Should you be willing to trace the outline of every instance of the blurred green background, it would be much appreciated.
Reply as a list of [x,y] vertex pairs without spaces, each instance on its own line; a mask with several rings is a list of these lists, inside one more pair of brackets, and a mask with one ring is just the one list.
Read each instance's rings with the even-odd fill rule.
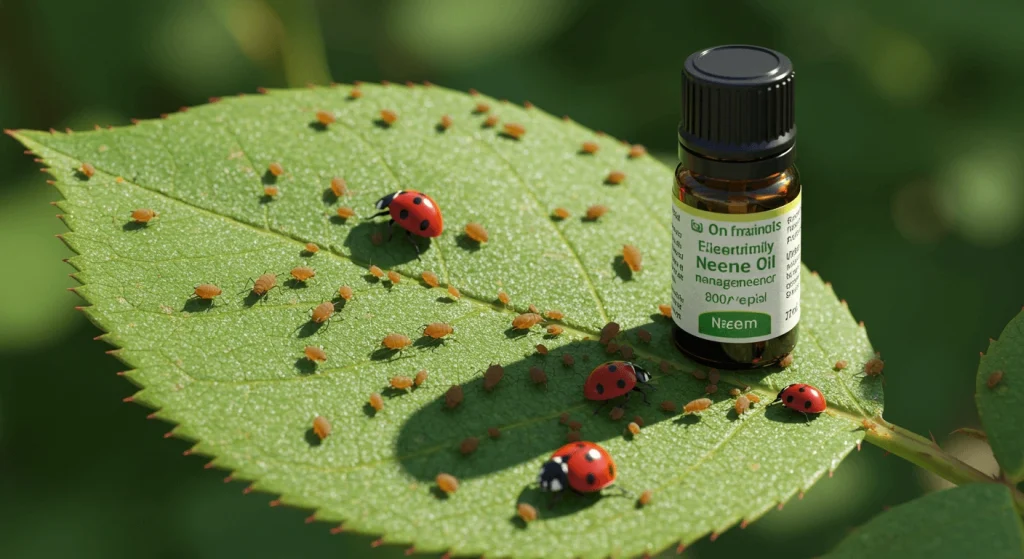
[[[1020,288],[1024,268],[1022,131],[1024,127],[1024,2],[939,3],[922,1],[654,2],[531,0],[330,1],[288,0],[0,0],[0,127],[90,129],[94,123],[118,125],[206,102],[207,97],[325,81],[426,80],[538,106],[646,147],[673,162],[679,106],[679,69],[689,52],[721,43],[753,43],[777,48],[792,57],[798,72],[799,164],[806,184],[803,254],[866,324],[886,363],[887,419],[945,442],[949,430],[977,423],[972,391],[977,355],[1024,303]],[[201,459],[181,457],[187,443],[161,437],[170,426],[144,420],[148,410],[119,401],[134,389],[113,373],[124,368],[91,338],[100,333],[75,311],[66,250],[53,235],[64,230],[48,204],[58,196],[15,141],[0,141],[0,260],[6,273],[0,275],[0,557],[397,557],[402,549],[369,547],[370,538],[328,534],[327,525],[304,525],[302,511],[270,509],[268,495],[241,495],[242,484],[223,484],[224,472],[203,469]],[[872,515],[936,487],[936,482],[902,461],[867,446],[800,500],[750,526],[692,546],[687,557],[727,557],[754,552],[767,557],[818,556]],[[953,439],[953,451],[984,462],[985,449]]]

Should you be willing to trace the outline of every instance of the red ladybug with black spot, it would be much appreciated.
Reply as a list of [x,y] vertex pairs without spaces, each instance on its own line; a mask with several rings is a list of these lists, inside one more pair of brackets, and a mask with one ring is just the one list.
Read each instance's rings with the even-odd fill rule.
[[[623,361],[610,361],[597,366],[590,374],[585,382],[583,391],[586,399],[605,402],[624,395],[627,401],[633,391],[641,393],[646,404],[650,405],[646,394],[640,386],[646,385],[655,388],[647,383],[651,380],[651,374],[644,369],[632,363]],[[593,413],[599,413],[600,408]]]
[[375,206],[380,212],[370,217],[372,218],[390,215],[389,228],[389,235],[392,226],[396,224],[405,229],[419,256],[419,247],[412,239],[413,235],[429,238],[440,236],[443,230],[443,220],[440,206],[429,196],[418,191],[406,190],[393,193],[383,197],[376,202]]
[[538,479],[541,490],[556,493],[568,489],[580,494],[598,492],[614,483],[617,473],[617,468],[610,454],[603,447],[591,442],[581,441],[565,445],[554,452],[549,460],[542,465]]
[[808,384],[801,383],[797,384],[791,384],[783,389],[772,403],[781,402],[785,407],[806,414],[818,414],[824,412],[827,407],[827,402],[823,394],[815,387]]

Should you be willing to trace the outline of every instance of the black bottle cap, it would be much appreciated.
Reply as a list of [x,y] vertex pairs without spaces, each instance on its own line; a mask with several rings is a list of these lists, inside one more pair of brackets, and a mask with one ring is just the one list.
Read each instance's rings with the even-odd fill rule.
[[688,56],[682,72],[682,118],[678,130],[680,160],[691,172],[723,179],[750,179],[769,176],[790,167],[795,154],[794,82],[795,74],[791,61],[782,53],[762,47],[747,45],[726,45],[703,50]]

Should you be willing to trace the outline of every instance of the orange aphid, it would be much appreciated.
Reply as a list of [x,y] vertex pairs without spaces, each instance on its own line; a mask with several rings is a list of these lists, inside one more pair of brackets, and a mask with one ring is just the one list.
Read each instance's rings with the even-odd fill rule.
[[870,376],[876,376],[882,373],[884,368],[884,361],[878,358],[873,358],[866,363],[864,367],[864,371],[865,375]]
[[749,393],[745,395],[747,399],[751,402],[751,404],[759,403],[760,402],[760,398],[757,394],[751,393]]
[[340,297],[346,301],[351,300],[354,295],[353,289],[346,285],[340,286],[338,292]]
[[620,171],[613,171],[608,174],[605,180],[606,183],[615,185],[620,184],[625,180],[626,176],[624,172]]
[[435,339],[440,339],[451,334],[454,329],[450,324],[439,322],[427,324],[423,331],[423,335]]
[[421,273],[421,277],[426,284],[431,287],[439,287],[439,278],[434,272],[430,271],[425,271]]
[[716,384],[710,384],[705,387],[705,392],[708,394],[713,394],[717,392],[718,390],[718,385]]
[[462,387],[458,385],[452,385],[445,394],[445,407],[452,409],[460,405],[464,397]]
[[793,364],[794,358],[792,354],[793,353],[789,353],[784,356],[779,362],[779,366],[783,368],[789,367]]
[[560,414],[559,419],[559,423],[565,425],[567,424],[570,418],[570,414],[568,412],[564,412]]
[[446,130],[452,126],[453,120],[451,116],[446,114],[442,116],[440,120],[439,125],[441,129]]
[[633,419],[633,423],[634,422],[640,427],[644,427],[645,423],[643,419],[640,415],[635,415]]
[[561,320],[564,318],[564,314],[558,310],[549,310],[544,313],[548,319],[555,320]]
[[618,421],[623,417],[625,413],[625,409],[621,406],[617,406],[612,408],[612,409],[609,413],[609,418],[614,421]]
[[263,190],[265,196],[270,197],[275,197],[279,195],[280,191],[278,187],[271,185],[266,185]]
[[321,324],[325,322],[333,316],[335,309],[334,304],[330,302],[323,302],[318,305],[312,310],[311,319],[314,323]]
[[308,360],[315,362],[323,362],[327,360],[327,356],[325,351],[322,348],[314,346],[306,346],[304,349],[304,354]]
[[708,398],[700,398],[691,401],[684,405],[683,411],[688,414],[691,413],[696,413],[704,410],[708,408],[712,405],[712,401]]
[[517,503],[517,514],[522,521],[526,523],[529,523],[537,519],[538,513],[535,507],[527,503]]
[[531,328],[542,321],[543,319],[539,314],[533,313],[525,313],[516,316],[512,322],[512,327],[515,329],[521,329],[525,330]]
[[297,281],[304,282],[314,277],[316,271],[309,267],[305,266],[300,266],[295,268],[290,271],[290,275]]
[[481,102],[482,103],[477,103],[474,109],[474,112],[480,114],[486,113],[490,111],[490,107],[488,104]]
[[529,374],[531,381],[535,384],[545,384],[549,381],[545,371],[539,367],[534,366],[529,369]]
[[642,506],[646,506],[651,502],[652,498],[652,492],[649,490],[644,490],[641,494],[637,501],[638,505]]
[[552,214],[555,218],[564,220],[570,217],[570,213],[566,208],[558,207],[553,210]]
[[630,422],[627,426],[628,431],[633,435],[639,435],[641,429],[639,425],[638,424],[634,422]]
[[280,163],[276,162],[271,162],[268,167],[268,171],[275,177],[280,176],[284,173],[284,168]]
[[147,223],[151,220],[157,216],[157,214],[154,210],[146,208],[142,208],[131,211],[131,216],[134,221],[138,223]]
[[619,324],[615,322],[609,322],[601,329],[599,343],[603,344],[607,344],[620,333],[621,328]]
[[566,353],[562,355],[562,357],[563,365],[567,367],[572,366],[573,366],[575,361],[572,355],[567,353]]
[[468,223],[465,227],[465,233],[473,240],[480,243],[487,242],[489,237],[488,233],[482,225],[478,223]]
[[331,432],[331,426],[327,419],[322,416],[316,416],[313,421],[313,430],[317,437],[322,440],[329,436]]
[[353,99],[358,99],[362,97],[363,93],[360,89],[352,89],[349,94],[349,97]]
[[384,406],[384,402],[382,396],[378,393],[371,393],[368,402],[376,411],[382,410]]
[[620,347],[615,341],[611,341],[606,343],[606,353],[610,355],[615,353],[619,351]]
[[529,109],[534,108],[534,104],[531,102],[527,100],[526,99],[523,103],[523,107],[526,109]]
[[501,430],[495,427],[491,427],[489,428],[488,429],[488,435],[493,439],[495,439],[500,438],[501,434]]
[[496,365],[490,365],[484,374],[483,388],[489,392],[493,390],[501,380],[504,374],[503,366],[495,364]]
[[547,355],[549,351],[547,347],[545,345],[541,344],[537,344],[535,347],[537,353],[543,355]]
[[389,126],[395,123],[398,119],[398,114],[394,111],[388,109],[380,110],[380,120],[384,123]]
[[556,336],[561,335],[564,331],[563,327],[556,325],[549,325],[546,330],[548,335]]
[[463,455],[467,455],[471,454],[476,451],[479,445],[479,439],[476,437],[467,437],[461,441],[460,446],[460,451]]
[[435,480],[439,489],[445,493],[450,494],[455,492],[458,490],[459,484],[458,479],[451,475],[446,473],[439,473]]
[[390,379],[390,386],[395,389],[401,390],[405,390],[411,388],[415,382],[412,378],[405,376],[395,376]]
[[632,347],[628,345],[624,345],[620,348],[620,352],[623,358],[628,361],[632,360],[634,356],[634,351]]
[[388,279],[392,284],[396,284],[400,282],[401,276],[396,272],[392,270],[387,272]]
[[453,286],[449,286],[447,290],[450,296],[456,299],[462,298],[461,297],[461,293],[458,289]]
[[489,128],[494,126],[498,123],[499,119],[497,115],[492,114],[487,117],[484,123],[484,126]]
[[666,401],[661,402],[660,406],[663,411],[668,412],[675,412],[676,408],[675,402],[666,400]]
[[526,133],[526,129],[522,124],[514,123],[506,123],[504,126],[504,134],[511,137],[516,139],[520,139]]
[[499,291],[497,297],[500,302],[504,305],[509,305],[510,303],[510,298],[508,294],[503,291]]
[[652,339],[652,336],[650,332],[644,329],[639,329],[636,333],[638,340],[644,343],[650,343]]
[[737,415],[742,415],[749,409],[750,405],[750,399],[743,395],[739,395],[734,404],[735,411]]
[[379,279],[384,277],[384,273],[377,265],[372,265],[368,268],[368,272],[375,277]]
[[658,306],[659,311],[663,316],[671,318],[672,316],[672,310],[671,305],[663,304]]
[[316,111],[316,118],[319,123],[324,126],[330,125],[336,121],[335,117],[333,113],[324,110]]
[[582,151],[588,154],[593,154],[598,151],[600,146],[595,142],[584,142],[582,145]]
[[741,391],[737,388],[731,388],[728,392],[728,394],[732,397],[738,397],[741,393]]
[[637,158],[641,157],[647,153],[646,148],[642,145],[637,144],[630,147],[629,154],[628,154],[630,158]]
[[423,384],[427,380],[428,376],[428,372],[425,370],[421,370],[417,372],[414,378],[414,383],[417,387]]
[[835,363],[834,368],[837,370],[843,370],[848,367],[848,362],[845,360],[840,360]]
[[572,442],[578,442],[582,439],[582,435],[581,431],[569,431],[566,436],[566,441],[571,443]]
[[220,295],[222,291],[219,287],[213,284],[200,284],[194,288],[194,293],[196,297],[205,300],[210,300]]
[[986,386],[990,389],[994,389],[1002,381],[1004,374],[1003,370],[998,370],[991,373],[986,380]]
[[382,346],[391,350],[400,350],[409,346],[412,342],[409,337],[395,333],[391,333],[382,340]]
[[539,309],[533,304],[529,304],[531,305],[528,305],[528,312],[536,314],[540,314],[540,313]]
[[642,268],[642,255],[638,248],[632,245],[623,245],[623,258],[625,262],[633,272],[639,272]]
[[342,219],[347,219],[355,216],[356,214],[353,208],[342,206],[337,208],[336,212],[338,216]]
[[267,273],[258,277],[254,282],[252,292],[259,296],[263,296],[276,285],[277,277],[273,274]]
[[88,178],[90,178],[95,175],[96,171],[95,167],[91,163],[83,162],[79,169],[81,174]]
[[337,197],[341,197],[347,193],[347,183],[343,178],[339,177],[333,177],[330,183],[330,188],[333,194]]
[[319,246],[314,243],[310,242],[311,243],[306,243],[305,247],[305,251],[309,253],[316,253],[320,251]]
[[586,219],[591,221],[595,221],[607,213],[609,209],[607,206],[601,205],[594,205],[589,207],[586,212]]

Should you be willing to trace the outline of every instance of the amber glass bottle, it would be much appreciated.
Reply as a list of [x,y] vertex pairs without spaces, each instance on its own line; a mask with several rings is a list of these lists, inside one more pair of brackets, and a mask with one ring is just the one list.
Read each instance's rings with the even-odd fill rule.
[[738,369],[762,367],[776,363],[796,346],[800,313],[800,221],[801,183],[795,166],[794,73],[790,60],[781,53],[757,46],[731,45],[702,50],[688,57],[683,70],[682,119],[679,128],[679,161],[673,189],[673,340],[678,349],[696,361],[716,367]]

